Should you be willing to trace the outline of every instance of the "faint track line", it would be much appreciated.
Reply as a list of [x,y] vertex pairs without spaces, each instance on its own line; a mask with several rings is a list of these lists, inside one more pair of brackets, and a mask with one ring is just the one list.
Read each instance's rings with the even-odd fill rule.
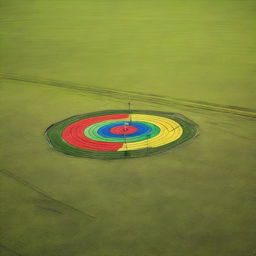
[[0,243],[0,248],[1,248],[6,251],[16,256],[23,256],[25,255],[21,254],[14,250]]
[[163,96],[154,94],[148,94],[139,92],[135,92],[123,90],[118,90],[96,86],[92,86],[78,83],[45,79],[37,77],[28,77],[15,74],[7,73],[0,73],[0,77],[3,79],[36,84],[40,85],[44,85],[75,90],[87,94],[87,93],[92,94],[119,99],[126,100],[130,98],[132,100],[161,105],[167,106],[174,105],[180,105],[200,109],[227,113],[256,118],[256,109],[253,109],[236,106],[227,106],[219,104],[211,103],[200,101],[195,101],[183,99],[173,98],[167,98]]
[[32,184],[20,177],[16,175],[9,171],[5,170],[1,169],[3,170],[0,170],[1,173],[10,178],[11,178],[20,184],[38,193],[44,197],[48,199],[56,202],[70,209],[86,216],[90,218],[95,218],[95,216],[93,216],[78,209],[64,202],[54,198],[38,187]]

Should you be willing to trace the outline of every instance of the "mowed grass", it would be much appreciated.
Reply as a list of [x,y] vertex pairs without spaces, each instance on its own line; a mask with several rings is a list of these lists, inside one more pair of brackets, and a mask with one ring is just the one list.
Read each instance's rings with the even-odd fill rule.
[[[163,106],[149,102],[133,101],[133,108],[166,111],[181,113],[200,125],[200,134],[198,138],[174,150],[147,158],[107,161],[66,156],[51,149],[44,136],[45,129],[51,124],[73,115],[109,109],[122,109],[127,107],[127,101],[64,88],[0,79],[1,103],[0,151],[1,157],[0,189],[1,215],[0,255],[53,256],[202,256],[251,256],[255,254],[255,144],[255,122],[253,118],[179,106]],[[117,1],[1,1],[1,72],[48,79],[77,82],[88,85],[158,94],[164,96],[207,101],[220,104],[254,108],[255,60],[255,1]]]
[[256,107],[253,94],[256,81],[255,70],[255,60],[256,56],[255,45],[256,30],[255,13],[256,4],[254,0],[222,0],[210,1],[196,0],[186,1],[174,0],[170,1],[162,0],[121,1],[115,0],[77,0],[73,1],[65,0],[28,0],[24,1],[14,0],[5,1],[1,0],[1,72],[7,72],[37,76],[45,78],[78,82],[105,87],[120,88],[190,99],[208,101],[221,104],[251,107]]

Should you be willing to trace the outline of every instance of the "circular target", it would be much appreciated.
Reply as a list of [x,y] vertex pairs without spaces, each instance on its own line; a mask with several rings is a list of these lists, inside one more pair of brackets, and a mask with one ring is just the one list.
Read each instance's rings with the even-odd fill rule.
[[133,110],[132,115],[126,110],[120,111],[105,111],[86,114],[82,115],[74,116],[50,126],[46,131],[46,135],[51,145],[57,150],[67,154],[81,157],[110,158],[136,157],[149,155],[158,152],[162,152],[172,148],[194,137],[198,134],[198,127],[195,123],[181,115],[170,113],[154,111],[138,111]]

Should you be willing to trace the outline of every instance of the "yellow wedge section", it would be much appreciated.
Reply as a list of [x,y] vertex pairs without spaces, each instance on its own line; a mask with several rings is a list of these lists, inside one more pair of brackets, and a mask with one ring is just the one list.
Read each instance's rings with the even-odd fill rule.
[[164,117],[151,115],[136,114],[132,114],[131,117],[132,117],[132,121],[143,121],[151,123],[159,127],[160,129],[160,133],[156,136],[147,140],[139,141],[138,142],[124,143],[123,147],[118,150],[119,151],[137,150],[147,148],[159,147],[172,142],[176,140],[182,136],[183,130],[181,126],[175,121]]

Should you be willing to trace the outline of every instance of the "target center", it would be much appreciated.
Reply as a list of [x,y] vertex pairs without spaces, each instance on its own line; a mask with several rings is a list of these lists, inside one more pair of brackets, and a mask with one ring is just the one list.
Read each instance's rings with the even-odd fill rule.
[[138,132],[138,128],[130,125],[124,125],[126,126],[121,125],[123,126],[116,126],[111,128],[110,131],[112,134],[121,135],[127,135],[135,133],[137,130]]

